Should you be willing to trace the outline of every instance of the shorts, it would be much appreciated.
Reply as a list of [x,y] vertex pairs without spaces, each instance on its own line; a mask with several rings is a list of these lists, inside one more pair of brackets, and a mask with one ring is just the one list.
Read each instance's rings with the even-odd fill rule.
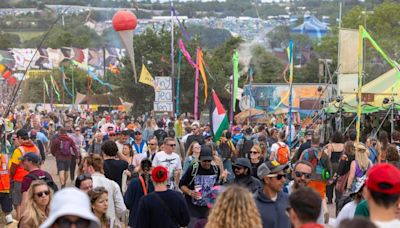
[[313,189],[319,193],[321,198],[323,199],[321,200],[325,199],[326,191],[326,183],[323,181],[311,180],[308,185],[308,187],[309,187]]
[[11,212],[13,211],[12,203],[13,205],[10,193],[0,193],[0,203],[2,211],[6,213],[7,214]]
[[56,160],[57,170],[58,172],[63,171],[69,171],[71,163],[71,161],[69,160]]
[[12,181],[11,184],[11,192],[12,204],[17,206],[21,205],[22,197],[21,186],[21,182]]

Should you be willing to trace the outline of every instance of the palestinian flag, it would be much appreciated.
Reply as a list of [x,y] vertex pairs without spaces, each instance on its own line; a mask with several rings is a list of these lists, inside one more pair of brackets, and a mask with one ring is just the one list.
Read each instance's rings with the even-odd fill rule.
[[210,112],[210,122],[214,140],[216,142],[219,140],[222,135],[223,131],[228,129],[229,127],[228,117],[225,110],[220,101],[217,95],[214,90],[212,92],[212,96]]

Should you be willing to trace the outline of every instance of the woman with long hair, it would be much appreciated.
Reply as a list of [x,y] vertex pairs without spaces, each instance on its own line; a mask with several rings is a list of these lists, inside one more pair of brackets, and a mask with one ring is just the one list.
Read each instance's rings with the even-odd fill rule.
[[147,141],[154,136],[155,127],[153,126],[152,121],[153,120],[149,119],[146,121],[145,128],[143,131],[142,135],[142,139],[145,141]]
[[28,199],[26,203],[24,212],[19,222],[18,227],[25,228],[25,227],[34,228],[38,228],[47,218],[49,214],[49,210],[50,204],[52,197],[52,192],[48,185],[44,181],[40,180],[33,180],[28,191]]
[[206,227],[207,228],[233,227],[240,228],[245,228],[249,227],[256,228],[262,228],[262,223],[259,212],[253,198],[252,194],[246,189],[240,186],[232,185],[227,188],[224,192],[220,194],[218,198],[216,203],[211,210]]
[[196,141],[195,141],[191,143],[187,151],[186,156],[183,167],[183,173],[185,173],[188,168],[189,168],[191,164],[195,163],[199,159],[201,148],[200,144]]
[[[329,155],[332,165],[332,169],[333,173],[337,172],[338,167],[340,159],[344,150],[344,141],[342,133],[339,131],[335,131],[331,139],[331,141],[327,146],[328,155]],[[331,204],[333,199],[333,191],[335,186],[335,182],[326,186],[326,195],[328,199],[328,204]]]
[[108,207],[108,191],[103,187],[96,187],[88,192],[89,197],[90,199],[92,210],[95,215],[99,220],[101,225],[101,228],[112,228],[113,226],[112,224],[106,215],[106,214]]
[[379,141],[375,138],[373,137],[369,137],[366,141],[366,145],[369,151],[369,158],[373,164],[374,164],[378,163],[379,157],[380,159],[381,149],[381,145]]
[[351,163],[350,167],[349,176],[347,182],[347,190],[355,191],[353,190],[355,190],[360,179],[364,177],[370,167],[372,167],[372,163],[369,159],[369,153],[367,148],[364,144],[360,143],[354,143],[355,151],[355,160]]
[[264,162],[263,154],[260,146],[258,145],[254,145],[250,150],[250,162],[252,167],[252,171],[251,175],[258,179],[257,172],[258,167]]

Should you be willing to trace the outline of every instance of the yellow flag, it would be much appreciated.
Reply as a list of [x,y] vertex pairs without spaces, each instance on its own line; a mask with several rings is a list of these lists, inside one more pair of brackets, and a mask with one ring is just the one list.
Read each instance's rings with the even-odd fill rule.
[[154,81],[153,77],[152,76],[145,66],[146,65],[142,64],[142,68],[140,77],[139,82],[145,84],[146,84],[153,87],[154,88],[155,88]]
[[206,103],[208,95],[208,85],[206,76],[203,64],[204,64],[203,54],[201,50],[198,52],[198,56],[197,58],[199,59],[198,64],[199,70],[203,80],[204,84],[204,92],[205,94],[204,103]]

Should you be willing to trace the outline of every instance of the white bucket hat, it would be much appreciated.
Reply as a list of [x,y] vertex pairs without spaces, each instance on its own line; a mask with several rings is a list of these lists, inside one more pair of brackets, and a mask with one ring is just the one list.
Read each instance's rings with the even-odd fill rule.
[[54,197],[50,205],[50,212],[49,216],[45,221],[39,228],[48,228],[52,226],[58,218],[68,215],[75,216],[85,219],[89,220],[90,222],[89,228],[100,228],[100,224],[97,218],[91,210],[91,206],[89,198],[87,194],[80,190],[76,188],[71,187],[69,188],[65,188],[55,193]]

